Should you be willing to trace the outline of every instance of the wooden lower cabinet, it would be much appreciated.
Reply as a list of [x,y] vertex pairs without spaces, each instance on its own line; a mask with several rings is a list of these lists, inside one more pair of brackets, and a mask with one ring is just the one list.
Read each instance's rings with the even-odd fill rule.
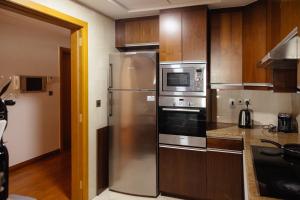
[[243,199],[243,167],[242,154],[228,153],[221,152],[207,151],[207,199],[214,200],[239,200]]
[[190,150],[179,149],[160,147],[159,150],[159,187],[161,194],[179,197],[186,199],[206,199],[206,160],[206,152]]

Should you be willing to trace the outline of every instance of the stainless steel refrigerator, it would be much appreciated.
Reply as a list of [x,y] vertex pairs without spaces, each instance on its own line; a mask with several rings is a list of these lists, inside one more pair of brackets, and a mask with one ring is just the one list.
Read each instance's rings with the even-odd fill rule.
[[144,196],[157,196],[157,119],[156,98],[157,90],[156,86],[157,60],[157,56],[156,52],[131,52],[127,53],[116,53],[110,55],[110,64],[108,98],[109,146],[109,189],[115,191],[130,194]]

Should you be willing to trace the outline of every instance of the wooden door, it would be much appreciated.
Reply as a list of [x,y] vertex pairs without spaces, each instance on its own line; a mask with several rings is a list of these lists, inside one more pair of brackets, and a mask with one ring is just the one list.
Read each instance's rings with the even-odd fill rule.
[[183,61],[191,61],[198,60],[207,61],[207,6],[198,6],[196,7],[190,7],[182,9],[182,51]]
[[228,9],[217,11],[212,11],[210,15],[210,28],[211,36],[210,40],[211,46],[211,72],[210,83],[236,84],[242,84],[242,11],[239,7],[238,9]]
[[64,48],[60,48],[60,108],[60,115],[61,137],[61,150],[63,151],[72,149],[71,148],[71,58],[70,49]]
[[206,152],[190,150],[176,149],[160,147],[159,150],[159,186],[160,190],[163,194],[180,197],[188,199],[206,199]]
[[271,73],[265,68],[258,66],[258,62],[265,56],[268,51],[267,38],[267,2],[263,0],[264,1],[258,1],[249,5],[244,8],[243,17],[243,82],[249,84],[258,83],[262,85],[262,86],[271,82]]
[[159,21],[158,16],[153,16],[155,17],[147,17],[140,20],[140,26],[141,32],[140,30],[141,38],[141,43],[158,43],[159,41]]
[[182,36],[181,32],[182,28],[181,17],[182,17],[181,10],[179,9],[174,9],[170,10],[167,10],[161,11],[159,19],[159,35],[160,51],[159,49],[160,55],[160,61],[181,61],[182,59]]
[[227,200],[231,199],[238,200],[243,200],[243,171],[242,154],[224,153],[207,151],[207,199],[214,200]]

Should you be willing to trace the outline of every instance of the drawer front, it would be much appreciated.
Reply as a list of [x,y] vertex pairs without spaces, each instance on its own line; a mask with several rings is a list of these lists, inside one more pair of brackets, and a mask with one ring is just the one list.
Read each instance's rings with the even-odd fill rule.
[[232,139],[214,138],[209,138],[208,136],[207,141],[207,148],[217,149],[221,149],[237,151],[242,151],[244,149],[243,140],[236,139]]

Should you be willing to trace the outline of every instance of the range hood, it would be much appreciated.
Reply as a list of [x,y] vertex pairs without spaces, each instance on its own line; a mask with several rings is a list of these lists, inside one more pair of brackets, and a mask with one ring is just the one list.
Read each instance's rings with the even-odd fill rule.
[[293,68],[297,67],[298,61],[300,58],[300,38],[298,34],[298,27],[295,27],[286,37],[269,52],[267,54],[259,63],[259,66],[269,67],[276,68]]

